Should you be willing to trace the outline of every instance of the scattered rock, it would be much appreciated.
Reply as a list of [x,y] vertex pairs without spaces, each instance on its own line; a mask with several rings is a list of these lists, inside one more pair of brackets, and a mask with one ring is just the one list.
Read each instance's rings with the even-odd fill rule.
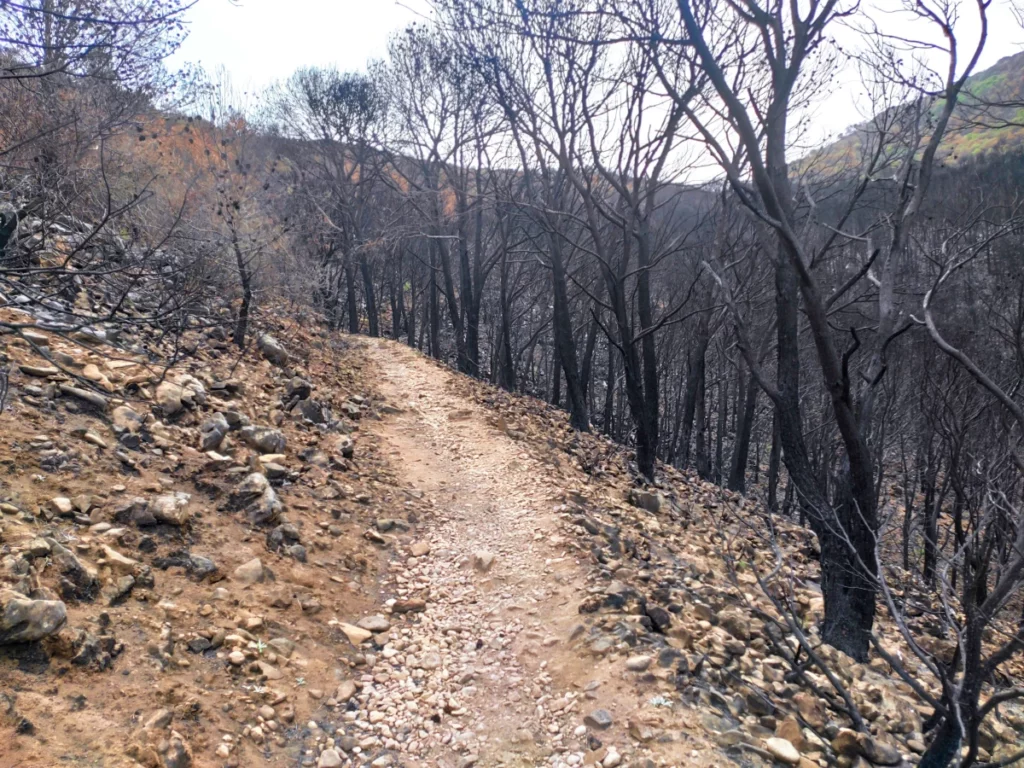
[[410,546],[410,554],[415,557],[423,557],[429,554],[431,550],[431,546],[429,542],[425,541],[417,541]]
[[190,512],[189,505],[191,496],[183,492],[170,493],[156,497],[150,501],[148,511],[156,522],[182,527],[190,520]]
[[200,425],[200,450],[204,451],[218,450],[224,438],[230,430],[230,425],[222,413],[216,413]]
[[71,516],[74,512],[74,506],[71,500],[66,497],[57,497],[49,500],[49,507],[54,513],[60,516]]
[[631,489],[628,495],[629,504],[655,514],[661,511],[663,497],[657,492],[644,491],[639,489]]
[[171,416],[183,410],[184,406],[183,402],[184,390],[182,386],[172,381],[165,380],[158,385],[155,394],[155,402],[165,416]]
[[339,623],[339,627],[353,645],[357,647],[372,637],[373,633],[366,629],[351,624],[343,623]]
[[390,621],[385,617],[378,615],[373,615],[361,619],[357,622],[356,626],[374,633],[379,633],[388,631],[391,626]]
[[356,684],[352,681],[343,681],[338,687],[334,696],[335,699],[340,703],[346,703],[356,694],[357,690]]
[[650,666],[652,662],[652,657],[645,655],[630,656],[626,661],[626,668],[631,671],[638,672],[646,671]]
[[254,558],[235,569],[233,573],[233,579],[247,586],[258,583],[263,583],[267,577],[267,572],[259,558]]
[[263,454],[276,454],[283,453],[287,445],[287,441],[284,435],[280,430],[268,427],[252,426],[241,427],[238,434],[247,445]]
[[62,602],[54,600],[34,600],[11,590],[0,590],[0,645],[36,641],[55,633],[63,627],[67,619],[66,605]]
[[475,569],[482,573],[486,573],[490,571],[493,566],[495,559],[494,554],[484,550],[479,550],[473,553],[473,564]]
[[613,722],[612,716],[606,709],[598,709],[585,716],[584,723],[591,728],[597,730],[605,730],[611,726]]
[[392,607],[392,612],[399,614],[414,613],[426,611],[426,600],[414,598],[412,599],[397,600]]
[[76,555],[52,538],[45,538],[51,549],[51,560],[55,564],[60,575],[60,593],[65,600],[92,601],[99,592],[100,584],[95,571],[81,562]]
[[26,364],[19,365],[20,371],[28,376],[39,378],[47,378],[59,374],[60,370],[53,366],[41,366]]
[[289,354],[278,340],[269,334],[263,334],[258,337],[257,344],[259,350],[263,357],[276,366],[281,367],[287,366],[289,362]]
[[141,416],[130,407],[122,405],[113,409],[111,417],[115,430],[132,434],[139,432],[142,429],[144,422]]
[[779,722],[775,730],[776,735],[780,738],[788,741],[798,750],[802,752],[807,750],[808,745],[798,720],[793,716],[789,716]]
[[64,384],[61,384],[59,388],[61,393],[70,396],[74,397],[102,411],[106,410],[108,406],[108,400],[103,396],[89,390],[84,389]]
[[246,508],[246,515],[249,522],[254,525],[266,525],[277,521],[282,513],[283,506],[265,475],[256,471],[248,475],[231,494],[236,507]]
[[770,754],[778,761],[789,765],[797,765],[801,762],[801,757],[800,753],[792,743],[785,739],[777,737],[773,737],[765,740],[765,747]]

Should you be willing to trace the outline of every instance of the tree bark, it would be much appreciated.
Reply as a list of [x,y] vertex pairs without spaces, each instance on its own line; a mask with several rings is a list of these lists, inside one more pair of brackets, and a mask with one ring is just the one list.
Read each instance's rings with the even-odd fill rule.
[[569,303],[566,272],[557,235],[552,231],[549,235],[551,268],[554,298],[553,322],[555,342],[560,362],[565,375],[567,393],[569,401],[572,427],[584,432],[589,431],[589,413],[579,374]]
[[616,353],[614,346],[609,339],[607,346],[607,354],[606,388],[603,412],[603,432],[610,437],[613,435],[614,409],[614,401],[616,385],[615,363]]
[[714,482],[721,487],[723,481],[724,459],[723,445],[724,441],[724,434],[727,428],[728,418],[728,404],[727,379],[723,374],[719,379],[717,386],[717,420],[714,473]]
[[345,268],[344,267],[346,282],[348,325],[350,334],[358,334],[360,330],[360,321],[356,291],[355,282],[356,284],[355,270],[350,257],[346,257]]
[[706,354],[710,339],[710,311],[706,310],[699,313],[697,331],[693,346],[688,353],[688,367],[686,387],[684,396],[680,444],[680,455],[679,466],[684,469],[690,467],[691,446],[693,433],[696,403],[705,378]]
[[759,388],[754,375],[748,376],[743,406],[739,416],[734,443],[728,484],[728,488],[741,493],[745,493],[746,470],[749,456],[749,449],[756,407],[757,396]]
[[233,228],[232,229],[232,239],[242,291],[242,301],[237,318],[233,336],[234,343],[240,348],[244,348],[245,344],[252,300],[253,296],[249,266],[245,259]]
[[509,391],[516,391],[516,384],[515,364],[513,354],[511,326],[511,314],[512,310],[508,282],[508,258],[507,249],[503,248],[500,275],[500,319],[501,333],[499,345],[500,349],[499,380],[499,385]]
[[697,391],[695,413],[695,454],[696,467],[698,474],[702,479],[710,481],[712,472],[710,459],[707,448],[706,431],[706,382],[702,374],[697,383]]
[[769,456],[767,501],[768,509],[774,513],[779,512],[778,501],[778,488],[780,472],[781,453],[780,421],[777,408],[772,408],[772,439]]

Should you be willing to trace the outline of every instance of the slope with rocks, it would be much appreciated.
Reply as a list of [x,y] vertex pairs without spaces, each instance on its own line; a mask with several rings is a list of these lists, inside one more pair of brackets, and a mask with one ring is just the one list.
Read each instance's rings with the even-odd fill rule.
[[[808,531],[780,522],[776,543],[785,551],[784,579],[779,580],[771,543],[758,528],[754,503],[665,468],[661,488],[636,487],[622,451],[604,439],[572,431],[563,412],[532,399],[513,396],[449,372],[411,352],[388,344],[373,353],[386,391],[410,404],[403,432],[388,441],[407,467],[398,475],[432,485],[436,497],[448,503],[435,535],[448,543],[450,561],[472,562],[474,548],[502,541],[509,550],[509,569],[484,606],[485,616],[519,611],[525,598],[538,601],[536,622],[493,624],[499,638],[516,631],[519,664],[538,656],[555,689],[531,686],[540,719],[548,714],[544,702],[555,699],[557,712],[580,701],[578,713],[565,722],[535,722],[519,740],[538,750],[535,764],[719,765],[727,761],[743,765],[913,765],[925,748],[924,724],[931,713],[881,657],[861,665],[819,642],[816,625],[824,613],[816,565],[816,541]],[[1000,762],[1023,747],[1024,710],[1014,705],[982,729],[983,760]],[[920,615],[910,621],[921,642],[939,651],[953,649],[939,627]],[[877,632],[888,652],[917,672],[896,628],[880,620]],[[422,588],[461,583],[436,566],[424,580],[420,565],[413,573]],[[792,634],[799,630],[836,682],[808,660]],[[791,628],[771,598],[792,604],[797,626]],[[593,707],[607,710],[609,730],[603,739]],[[485,764],[499,764],[505,743],[499,738]],[[511,667],[502,676],[519,682],[519,670]],[[513,712],[519,697],[498,700]],[[852,704],[863,722],[854,723],[847,705]],[[495,703],[494,695],[484,687],[483,701]]]
[[[374,410],[345,340],[316,338],[293,327],[287,343],[261,338],[260,350],[242,356],[211,333],[185,336],[195,353],[169,368],[91,337],[39,330],[0,338],[11,367],[7,407],[0,416],[0,511],[0,766],[50,766],[60,764],[180,766],[297,763],[318,738],[309,724],[326,718],[335,690],[362,658],[345,634],[377,601],[379,568],[393,536],[380,534],[373,522],[402,507],[372,442],[360,439],[359,421]],[[8,307],[4,319],[24,323],[26,313]]]
[[[661,488],[636,487],[621,449],[600,438],[572,431],[564,414],[533,399],[513,396],[457,374],[394,342],[348,338],[284,319],[244,355],[207,330],[185,335],[186,358],[167,369],[152,350],[145,356],[86,337],[39,329],[0,339],[13,365],[1,449],[0,766],[104,765],[191,766],[566,766],[869,765],[912,764],[924,747],[924,711],[883,661],[859,665],[818,644],[813,626],[822,609],[810,534],[785,527],[780,536],[794,570],[790,596],[812,645],[836,673],[866,722],[858,735],[825,676],[806,664],[754,574],[772,570],[746,502],[667,469]],[[1000,760],[1019,746],[1023,714],[1010,706],[984,734],[986,754]],[[882,638],[897,654],[901,645],[893,627],[881,627]]]

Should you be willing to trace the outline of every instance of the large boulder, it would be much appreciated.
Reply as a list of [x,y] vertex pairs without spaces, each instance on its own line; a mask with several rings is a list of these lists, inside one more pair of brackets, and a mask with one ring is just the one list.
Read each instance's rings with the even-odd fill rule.
[[269,334],[262,334],[257,341],[257,345],[261,354],[266,359],[274,365],[281,367],[287,366],[289,361],[289,354],[277,339]]
[[163,523],[176,526],[184,526],[190,519],[189,503],[191,498],[189,494],[182,492],[175,492],[156,497],[149,502],[148,509],[149,514],[156,523]]
[[262,583],[268,579],[268,572],[263,565],[259,558],[255,558],[236,568],[233,573],[233,579],[242,584],[248,586],[257,583]]
[[300,401],[298,405],[301,414],[304,419],[316,424],[327,424],[331,422],[332,416],[329,408],[319,401],[312,399],[306,399]]
[[312,392],[312,384],[307,380],[297,376],[289,381],[286,387],[287,399],[290,400],[294,399],[301,400],[309,398]]
[[155,401],[165,416],[171,416],[187,408],[191,408],[205,403],[207,398],[205,386],[197,379],[190,375],[183,375],[174,380],[164,380],[157,387],[155,394]]
[[285,450],[287,442],[286,438],[280,430],[267,427],[253,426],[245,426],[239,432],[240,437],[247,445],[263,454],[274,454],[281,453]]
[[115,430],[132,434],[139,432],[142,428],[144,424],[143,418],[134,410],[128,406],[122,405],[113,409],[112,414],[112,419]]
[[183,409],[183,389],[179,384],[169,381],[163,381],[157,387],[155,394],[155,401],[165,416],[174,415]]
[[226,418],[223,414],[218,412],[202,423],[200,427],[201,443],[200,449],[205,452],[218,449],[227,433],[230,431],[230,426]]
[[6,590],[0,590],[0,645],[36,641],[53,634],[63,628],[67,618],[66,607],[63,602],[54,600],[33,600],[17,592]]
[[253,525],[266,525],[277,521],[280,517],[283,507],[274,490],[265,476],[257,471],[247,476],[232,493],[232,500],[236,508],[245,508],[247,520]]
[[100,582],[94,569],[82,563],[75,554],[54,539],[48,537],[44,539],[51,549],[51,559],[60,575],[60,588],[61,596],[66,600],[92,601],[100,591]]

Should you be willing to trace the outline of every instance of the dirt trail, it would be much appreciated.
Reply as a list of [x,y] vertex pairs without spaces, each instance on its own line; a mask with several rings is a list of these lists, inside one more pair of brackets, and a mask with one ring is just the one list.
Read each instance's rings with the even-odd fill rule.
[[[448,391],[451,375],[395,344],[370,344],[366,348],[381,372],[380,391],[401,412],[388,418],[379,431],[400,477],[409,488],[421,491],[437,510],[427,529],[432,552],[399,576],[429,585],[429,608],[418,628],[422,644],[436,648],[452,685],[445,686],[465,709],[465,715],[453,716],[451,736],[442,726],[440,740],[452,739],[457,749],[452,764],[478,757],[480,765],[534,765],[544,761],[544,752],[568,750],[573,746],[562,737],[563,721],[582,721],[579,702],[557,717],[544,702],[567,703],[544,670],[559,654],[557,647],[574,623],[576,566],[550,545],[556,534],[556,487],[546,480],[544,469],[487,420],[487,413]],[[444,760],[445,753],[452,754],[451,745],[426,742],[420,749],[421,757]],[[476,559],[482,554],[494,556],[493,565],[484,573]]]
[[[629,736],[627,724],[644,704],[644,694],[618,669],[583,656],[571,646],[574,629],[580,628],[579,604],[586,591],[584,567],[564,552],[558,510],[563,490],[551,471],[495,423],[495,416],[455,391],[456,377],[399,344],[367,341],[366,352],[379,373],[378,390],[397,411],[368,428],[382,440],[385,455],[410,493],[422,493],[435,510],[421,532],[432,548],[428,556],[396,562],[389,591],[399,599],[427,595],[427,611],[400,636],[404,654],[393,655],[387,677],[363,676],[362,707],[388,712],[401,729],[409,702],[422,715],[421,702],[445,710],[436,729],[428,723],[401,751],[438,766],[553,766],[557,768],[587,764],[650,766],[652,751]],[[659,748],[659,765],[704,765],[688,747],[680,761],[679,742]],[[598,727],[587,717],[600,708],[611,713],[612,726]],[[483,573],[477,562],[481,553],[494,555],[493,567]]]

